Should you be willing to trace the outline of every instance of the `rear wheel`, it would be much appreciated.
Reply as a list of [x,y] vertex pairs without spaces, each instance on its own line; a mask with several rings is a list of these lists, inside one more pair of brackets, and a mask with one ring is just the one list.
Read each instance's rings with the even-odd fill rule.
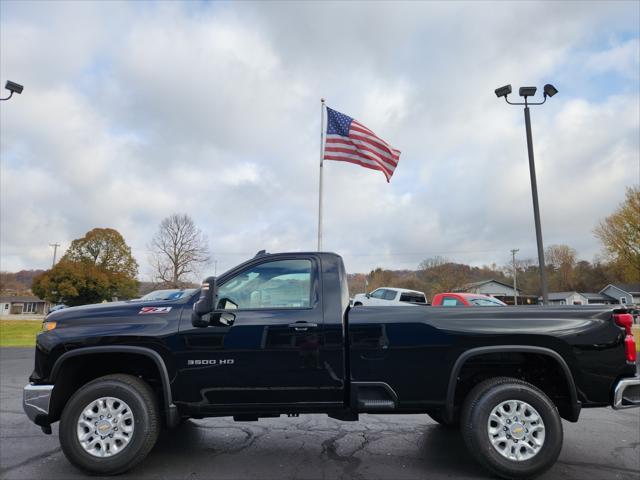
[[118,374],[105,376],[92,381],[81,388],[73,395],[65,407],[60,422],[59,436],[62,450],[70,462],[86,472],[105,475],[118,474],[130,469],[145,458],[156,442],[160,426],[156,397],[148,384],[136,377]]
[[550,399],[540,390],[531,384],[514,378],[501,377],[487,380],[477,385],[467,396],[463,406],[461,418],[461,430],[465,442],[470,452],[485,468],[504,478],[515,479],[534,477],[548,470],[556,461],[560,453],[563,440],[563,432],[561,420],[557,409]]

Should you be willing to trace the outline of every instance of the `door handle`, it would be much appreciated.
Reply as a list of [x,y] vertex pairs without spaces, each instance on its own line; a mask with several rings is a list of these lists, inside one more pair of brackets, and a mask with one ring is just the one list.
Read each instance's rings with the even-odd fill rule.
[[316,328],[318,327],[317,323],[301,322],[297,322],[295,323],[289,324],[288,326],[296,331],[302,332],[306,331],[310,328]]

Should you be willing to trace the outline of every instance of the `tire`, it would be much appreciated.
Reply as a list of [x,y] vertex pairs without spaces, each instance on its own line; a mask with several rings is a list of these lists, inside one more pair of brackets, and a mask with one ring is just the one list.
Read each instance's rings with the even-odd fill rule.
[[360,302],[355,302],[353,306],[355,307],[356,306],[360,306],[364,305]]
[[[78,468],[91,474],[112,475],[124,472],[132,468],[144,459],[156,443],[160,429],[159,410],[156,396],[148,384],[133,375],[115,374],[101,377],[88,383],[75,392],[66,405],[61,416],[59,435],[62,450],[69,461]],[[79,438],[87,436],[84,447]],[[105,433],[105,437],[100,437],[98,429]],[[96,427],[92,433],[88,426]]]
[[430,418],[441,426],[447,428],[451,428],[451,429],[459,427],[459,418],[455,418],[452,422],[445,421],[441,411],[432,411],[427,413]]
[[548,470],[556,461],[561,451],[563,439],[563,430],[560,417],[555,405],[541,390],[526,382],[513,378],[499,377],[483,381],[473,388],[464,401],[461,417],[461,431],[465,443],[472,456],[489,471],[503,478],[510,479],[521,479],[532,478]]

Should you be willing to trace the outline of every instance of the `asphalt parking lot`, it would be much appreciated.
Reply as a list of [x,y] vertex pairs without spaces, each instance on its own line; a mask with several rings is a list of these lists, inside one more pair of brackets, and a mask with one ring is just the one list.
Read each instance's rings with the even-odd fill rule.
[[[177,429],[163,432],[155,448],[141,465],[118,479],[194,479],[205,478],[228,479],[332,479],[336,478],[373,479],[476,479],[491,478],[470,458],[458,433],[438,426],[425,415],[363,415],[360,422],[340,422],[321,415],[303,415],[298,418],[269,419],[251,423],[238,423],[228,419],[191,420]],[[59,447],[56,424],[53,435],[48,436],[28,421],[21,408],[22,389],[33,366],[33,349],[3,348],[0,352],[0,479],[69,479],[86,477],[67,462]],[[564,422],[565,441],[559,461],[542,479],[640,479],[640,409],[615,412],[609,408],[583,411],[580,421],[575,424]]]

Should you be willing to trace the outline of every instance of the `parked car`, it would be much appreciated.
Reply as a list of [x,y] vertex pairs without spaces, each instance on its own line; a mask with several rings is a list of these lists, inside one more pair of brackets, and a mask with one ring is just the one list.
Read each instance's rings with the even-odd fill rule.
[[193,294],[197,289],[193,288],[191,289],[169,289],[157,290],[150,292],[143,296],[138,299],[135,299],[135,301],[163,301],[176,300],[189,295]]
[[174,427],[187,418],[231,416],[237,421],[253,421],[282,415],[323,414],[344,421],[356,421],[360,414],[426,414],[444,424],[458,424],[470,455],[490,471],[505,478],[531,478],[548,470],[560,455],[563,439],[562,419],[577,422],[582,408],[613,406],[614,410],[640,406],[640,378],[636,377],[636,350],[631,329],[632,317],[623,306],[442,308],[349,308],[347,277],[341,257],[330,252],[261,254],[217,277],[207,277],[198,294],[167,301],[117,302],[64,309],[47,316],[36,342],[34,369],[23,392],[23,407],[28,417],[50,435],[52,423],[59,421],[59,439],[66,458],[85,472],[102,475],[123,473],[143,460],[152,449],[163,426]]
[[493,297],[487,295],[464,293],[452,293],[449,292],[445,293],[439,293],[434,296],[432,302],[432,306],[464,306],[468,307],[481,306],[506,306],[505,303]]
[[407,304],[426,305],[428,304],[426,296],[423,292],[399,288],[387,287],[381,287],[370,293],[364,294],[357,294],[352,298],[352,306],[359,306],[363,305],[368,306],[380,305],[393,306],[406,306]]
[[49,313],[53,312],[66,308],[68,308],[67,305],[63,304],[58,304],[54,306],[53,306],[49,309]]

